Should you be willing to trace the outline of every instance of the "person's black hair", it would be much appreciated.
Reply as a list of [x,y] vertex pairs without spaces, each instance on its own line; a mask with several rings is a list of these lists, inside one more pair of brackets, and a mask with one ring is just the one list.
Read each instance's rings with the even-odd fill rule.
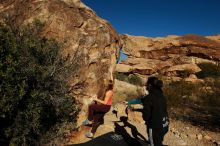
[[157,80],[155,84],[155,88],[156,86],[159,90],[160,89],[163,87],[163,82],[161,80]]
[[153,86],[158,79],[157,77],[149,77],[147,82],[147,86],[150,85],[152,85]]
[[153,88],[162,89],[163,85],[163,82],[156,77],[149,77],[146,85],[148,89]]

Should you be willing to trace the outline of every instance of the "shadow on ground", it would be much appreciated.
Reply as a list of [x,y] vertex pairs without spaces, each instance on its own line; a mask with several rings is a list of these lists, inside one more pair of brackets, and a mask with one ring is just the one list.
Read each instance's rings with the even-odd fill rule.
[[[141,135],[138,131],[136,127],[127,121],[127,117],[120,117],[120,121],[118,121],[114,122],[114,127],[115,125],[114,132],[110,132],[95,138],[85,143],[84,143],[69,145],[67,146],[142,146],[146,145],[147,142],[144,136]],[[126,127],[127,127],[131,129],[131,135],[129,134],[125,128]]]

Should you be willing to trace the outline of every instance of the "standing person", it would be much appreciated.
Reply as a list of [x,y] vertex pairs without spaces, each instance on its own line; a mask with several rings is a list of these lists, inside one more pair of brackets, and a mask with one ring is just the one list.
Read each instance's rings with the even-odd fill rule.
[[149,77],[146,86],[146,90],[149,91],[145,93],[145,96],[141,96],[141,98],[137,99],[128,102],[124,102],[128,105],[137,104],[141,104],[143,105],[143,109],[132,109],[133,111],[137,111],[142,112],[142,115],[144,120],[147,127],[148,138],[149,140],[150,146],[162,146],[162,142],[166,133],[168,132],[169,122],[167,108],[166,99],[163,94],[162,88],[163,86],[163,82],[156,77]]
[[167,108],[166,99],[163,94],[162,88],[163,86],[163,82],[156,77],[149,77],[147,82],[146,87],[149,92],[149,94],[144,98],[143,105],[143,112],[142,110],[143,115],[142,115],[144,120],[147,127],[147,131],[149,139],[150,145],[151,146],[160,146],[164,145],[162,143],[165,135],[168,131],[169,123]]

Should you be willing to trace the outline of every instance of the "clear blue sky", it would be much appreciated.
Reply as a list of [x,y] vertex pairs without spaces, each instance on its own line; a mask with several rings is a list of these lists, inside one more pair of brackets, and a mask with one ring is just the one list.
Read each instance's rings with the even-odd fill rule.
[[85,4],[91,8],[101,17],[107,20],[111,23],[118,33],[123,34],[137,35],[153,37],[161,36],[174,35],[194,34],[203,35],[211,35],[220,34],[220,0],[82,0]]

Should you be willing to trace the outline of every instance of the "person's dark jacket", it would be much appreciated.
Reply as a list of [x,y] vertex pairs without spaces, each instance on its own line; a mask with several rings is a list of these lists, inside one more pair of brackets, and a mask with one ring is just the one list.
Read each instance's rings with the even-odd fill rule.
[[157,88],[152,88],[154,89],[149,90],[149,95],[148,95],[142,100],[143,104],[143,109],[142,111],[143,115],[142,115],[144,120],[145,120],[146,125],[150,128],[163,128],[168,126],[169,124],[168,114],[167,109],[166,99],[163,94],[162,90],[161,90]]

